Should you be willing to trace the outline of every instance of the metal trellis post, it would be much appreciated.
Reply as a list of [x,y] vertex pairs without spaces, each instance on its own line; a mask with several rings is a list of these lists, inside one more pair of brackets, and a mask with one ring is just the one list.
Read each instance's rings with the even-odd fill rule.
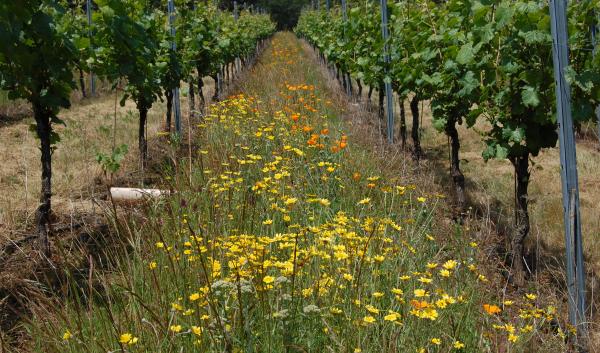
[[[92,2],[91,0],[87,0],[86,5],[86,10],[89,29],[90,44],[91,46],[92,32],[91,28],[92,24]],[[90,76],[90,95],[94,97],[96,90],[95,80],[95,76],[94,74],[91,70],[89,74]]]
[[[594,14],[595,20],[596,20],[592,26],[591,27],[592,50],[592,51],[594,58],[597,54],[596,45],[597,44],[596,40],[598,29],[599,21],[598,17],[595,12]],[[600,143],[600,106],[597,106],[595,110],[597,121],[597,127],[598,139]]]
[[[181,135],[182,130],[181,125],[181,111],[180,104],[179,83],[176,88],[173,89],[173,102],[175,121],[175,127],[177,134]],[[168,0],[168,7],[169,19],[170,31],[172,38],[171,46],[171,50],[175,51],[177,50],[175,38],[176,34],[176,31],[174,23],[175,21],[175,6],[173,0]]]
[[384,61],[386,66],[385,71],[386,76],[384,80],[384,84],[387,104],[387,135],[389,143],[393,143],[394,113],[393,108],[393,96],[390,78],[389,77],[389,67],[391,59],[389,54],[388,41],[389,36],[388,21],[388,17],[387,0],[380,0],[382,27],[382,32],[384,43]]
[[585,285],[581,226],[579,204],[579,194],[576,155],[576,149],[571,108],[570,88],[565,77],[565,71],[569,64],[566,6],[566,0],[550,0],[551,27],[553,42],[553,58],[556,87],[557,116],[559,135],[561,170],[566,251],[567,285],[568,289],[569,319],[571,323],[577,330],[578,344],[585,344],[580,339],[586,335],[585,314]]
[[342,9],[343,19],[345,21],[347,21],[348,17],[347,16],[347,0],[341,0]]
[[330,12],[331,4],[331,0],[326,0],[326,9],[328,13]]

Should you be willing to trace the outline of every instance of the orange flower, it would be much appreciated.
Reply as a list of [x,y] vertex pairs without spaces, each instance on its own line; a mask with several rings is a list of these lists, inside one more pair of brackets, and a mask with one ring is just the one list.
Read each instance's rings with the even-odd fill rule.
[[328,135],[329,133],[329,129],[325,128],[326,129],[322,129],[321,132],[322,135]]
[[312,127],[305,125],[304,127],[303,125],[303,130],[304,132],[308,132],[312,131]]
[[299,120],[300,116],[299,114],[292,114],[291,119],[295,122],[297,122]]
[[487,304],[483,304],[483,309],[490,315],[492,315],[500,313],[502,311],[498,306],[494,305]]
[[339,146],[342,150],[343,149],[347,147],[347,142],[343,141],[341,142],[340,142]]
[[355,172],[352,177],[354,181],[359,181],[361,178],[361,174],[357,172]]
[[428,307],[429,305],[429,303],[425,301],[419,301],[414,299],[410,301],[410,304],[416,309],[424,309]]

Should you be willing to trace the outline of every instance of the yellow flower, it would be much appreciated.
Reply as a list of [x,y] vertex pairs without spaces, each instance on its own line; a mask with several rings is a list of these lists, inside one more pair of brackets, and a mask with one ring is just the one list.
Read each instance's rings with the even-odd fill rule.
[[272,221],[274,220],[268,219],[262,222],[264,226],[265,225],[270,225],[274,222]]
[[72,339],[72,333],[67,329],[64,333],[62,337],[62,339],[66,341],[70,339],[71,337]]
[[132,345],[138,342],[138,338],[133,336],[131,333],[125,333],[120,336],[119,341],[122,344],[127,344]]
[[530,300],[535,300],[537,297],[537,295],[529,293],[525,295],[526,298]]
[[353,276],[350,274],[347,273],[343,275],[343,278],[347,280],[347,281],[351,281],[353,280]]
[[148,266],[150,270],[153,270],[157,268],[157,263],[155,261],[151,261],[153,262],[150,262]]
[[443,269],[441,270],[440,271],[440,275],[443,277],[450,277],[450,273],[451,274],[449,270]]
[[298,198],[287,198],[284,202],[285,205],[288,206],[294,205],[298,200],[296,199]]
[[181,332],[182,328],[182,326],[180,325],[171,325],[170,327],[170,331],[175,332],[173,333],[177,333]]
[[447,260],[443,265],[444,268],[448,270],[453,270],[457,265],[458,264],[457,261],[453,260]]
[[461,349],[465,347],[465,346],[462,342],[458,341],[456,341],[453,343],[453,347],[456,349]]
[[371,199],[372,198],[365,198],[361,200],[356,204],[358,205],[362,205],[370,203]]
[[374,317],[370,316],[366,316],[363,318],[363,322],[365,322],[367,324],[371,324],[375,322],[377,320]]
[[361,353],[362,351],[362,349],[360,348],[355,348],[354,351],[354,353]]
[[514,343],[515,342],[518,340],[519,336],[515,335],[511,333],[511,334],[508,335],[508,339],[509,341]]
[[198,293],[194,293],[189,296],[190,301],[195,301],[199,299],[200,299],[200,294]]
[[202,331],[201,327],[195,326],[191,326],[191,330],[194,334],[199,336],[200,334],[201,336]]
[[373,297],[378,298],[380,298],[384,296],[384,294],[380,292],[374,292],[373,295]]
[[384,320],[387,321],[397,321],[399,319],[400,315],[398,313],[390,311],[390,313],[388,315],[384,316]]
[[263,279],[263,281],[265,284],[269,284],[274,282],[275,278],[271,276],[265,276]]
[[404,293],[402,289],[394,288],[390,291],[394,294],[399,295],[403,295]]
[[379,314],[380,310],[371,305],[366,305],[365,308],[371,313],[375,314]]
[[432,279],[431,278],[421,277],[418,280],[419,282],[424,283],[431,283],[432,281]]
[[417,297],[424,297],[428,295],[426,291],[422,289],[415,289],[414,292],[414,296]]
[[423,203],[426,201],[426,198],[422,197],[418,197],[417,200],[418,202]]
[[338,308],[333,307],[329,309],[332,314],[340,314],[344,312],[342,310]]
[[436,345],[441,345],[442,342],[441,339],[437,338],[433,338],[431,339],[431,343],[432,343]]
[[160,249],[165,247],[163,246],[165,246],[163,242],[156,242],[155,246],[157,246],[155,247]]

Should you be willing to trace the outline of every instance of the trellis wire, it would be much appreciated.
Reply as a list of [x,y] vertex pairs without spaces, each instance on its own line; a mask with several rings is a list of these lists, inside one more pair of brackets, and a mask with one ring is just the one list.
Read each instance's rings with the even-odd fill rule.
[[384,82],[387,106],[387,136],[389,144],[393,143],[394,112],[393,111],[393,96],[391,84],[389,77],[389,66],[391,61],[388,48],[388,40],[389,36],[388,23],[388,17],[387,0],[380,0],[382,27],[382,32],[384,43],[384,53],[383,51],[384,61],[386,66],[385,71],[386,76]]
[[582,338],[586,335],[585,314],[585,292],[584,269],[579,201],[579,192],[576,159],[576,152],[571,107],[570,87],[565,77],[565,71],[569,64],[566,6],[566,0],[550,0],[551,27],[553,42],[553,58],[556,87],[557,116],[559,137],[563,202],[566,252],[566,260],[569,314],[570,323],[577,329],[577,344],[584,345]]
[[[175,127],[177,135],[181,135],[181,111],[180,107],[179,84],[177,87],[173,89],[173,102],[175,121]],[[168,9],[169,17],[170,33],[172,37],[171,48],[174,52],[177,50],[175,38],[176,34],[176,31],[174,23],[175,21],[175,6],[173,0],[168,0]]]

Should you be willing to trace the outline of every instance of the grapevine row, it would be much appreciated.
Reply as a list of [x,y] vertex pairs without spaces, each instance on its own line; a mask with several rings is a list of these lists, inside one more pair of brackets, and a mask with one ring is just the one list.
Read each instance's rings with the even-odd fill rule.
[[[243,12],[237,20],[232,13],[221,11],[206,2],[177,1],[176,36],[169,30],[165,5],[141,0],[94,0],[93,26],[88,24],[84,6],[77,1],[55,0],[25,0],[0,2],[0,89],[7,91],[10,99],[24,99],[32,105],[35,122],[34,127],[40,140],[42,179],[40,205],[36,212],[36,224],[42,250],[49,255],[48,235],[50,223],[52,187],[52,153],[60,139],[52,126],[63,123],[58,116],[61,109],[70,107],[71,92],[76,88],[74,72],[78,71],[81,79],[85,70],[113,84],[113,90],[123,86],[122,106],[128,98],[135,102],[139,115],[139,138],[140,160],[143,167],[147,152],[145,130],[148,111],[158,99],[167,98],[169,111],[173,101],[172,91],[184,80],[190,84],[190,95],[194,94],[194,84],[202,92],[202,77],[207,75],[215,77],[229,69],[239,58],[243,65],[250,64],[263,41],[275,31],[275,26],[268,16]],[[197,111],[194,100],[190,99],[191,112]],[[167,128],[171,125],[169,112],[167,119]]]
[[[431,106],[434,127],[448,136],[451,152],[451,175],[459,208],[465,208],[465,178],[460,169],[460,142],[457,126],[473,127],[479,120],[491,127],[481,132],[486,148],[482,152],[483,159],[508,159],[514,167],[516,182],[516,228],[511,240],[513,270],[517,284],[524,282],[523,243],[529,231],[528,194],[531,158],[537,156],[542,149],[555,147],[558,139],[555,106],[550,15],[547,1],[517,1],[451,0],[440,2],[421,0],[388,1],[390,39],[385,43],[382,37],[378,3],[358,2],[352,4],[346,21],[338,8],[331,11],[304,11],[295,32],[314,46],[329,63],[341,72],[342,78],[353,76],[362,92],[362,82],[370,86],[369,97],[374,88],[379,91],[380,118],[383,119],[383,82],[390,82],[400,102],[400,134],[403,146],[406,139],[404,100],[409,99],[413,118],[413,154],[418,159],[421,153],[419,137],[419,102],[428,101]],[[599,6],[598,0],[569,1],[569,25],[571,65],[567,75],[571,84],[575,124],[596,118],[594,111],[600,102],[600,63],[595,51],[590,29],[597,24],[594,9]],[[389,49],[392,61],[387,65],[382,54],[385,44]],[[351,90],[353,80],[343,79],[344,85]]]

